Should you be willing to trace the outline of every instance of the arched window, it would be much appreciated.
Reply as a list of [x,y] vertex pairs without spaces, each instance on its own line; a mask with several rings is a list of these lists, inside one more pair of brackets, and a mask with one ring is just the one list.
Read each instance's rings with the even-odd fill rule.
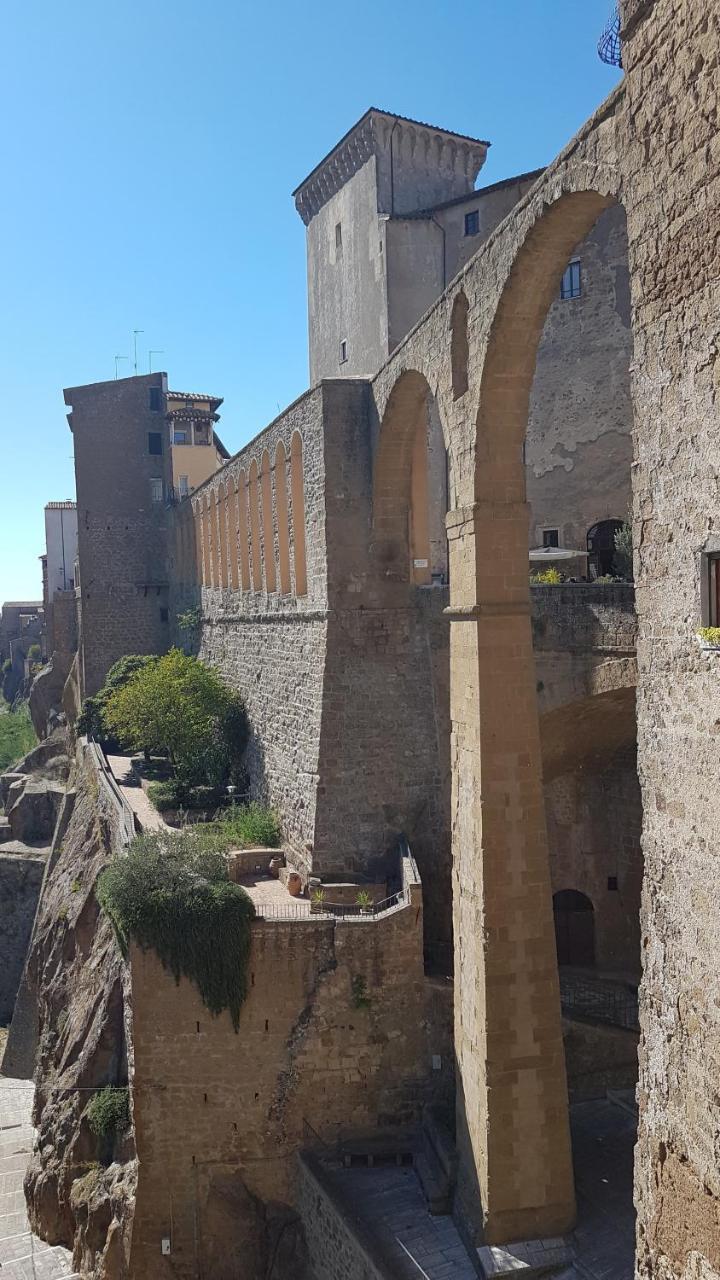
[[241,588],[243,592],[250,590],[250,552],[248,522],[248,512],[247,479],[245,471],[241,470],[238,476],[237,487],[238,533],[238,550]]
[[284,444],[281,440],[277,446],[275,456],[275,503],[277,515],[278,543],[280,586],[281,593],[287,596],[291,591],[289,519],[288,508],[287,477],[287,462]]
[[456,401],[468,391],[468,368],[469,356],[468,329],[468,317],[469,305],[465,293],[461,290],[456,296],[453,303],[450,322],[451,334],[451,364],[453,397]]
[[261,483],[263,554],[265,569],[265,585],[268,593],[274,593],[277,588],[272,492],[272,479],[269,454],[267,450],[262,453],[261,466]]
[[263,583],[262,574],[262,558],[259,501],[258,468],[256,461],[252,460],[249,473],[248,499],[250,522],[250,541],[252,572],[252,586],[255,591],[261,591]]
[[591,579],[607,575],[614,575],[617,571],[615,558],[616,554],[615,541],[615,535],[623,526],[623,521],[616,519],[606,519],[596,523],[587,532],[587,548],[589,555],[589,570]]
[[553,908],[558,965],[587,968],[595,966],[594,912],[593,904],[587,896],[576,890],[569,889],[556,892],[553,898]]
[[291,441],[291,482],[293,553],[296,595],[299,597],[307,594],[306,539],[305,530],[304,480],[303,471],[303,447],[301,435],[295,431]]

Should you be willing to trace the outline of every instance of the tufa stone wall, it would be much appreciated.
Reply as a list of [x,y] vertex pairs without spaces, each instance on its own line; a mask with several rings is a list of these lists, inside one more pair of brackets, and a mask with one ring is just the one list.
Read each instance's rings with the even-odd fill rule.
[[46,860],[46,851],[33,855],[32,852],[4,854],[0,845],[0,1025],[7,1026],[11,1020],[37,906]]
[[298,1209],[304,1225],[310,1259],[312,1263],[315,1280],[389,1280],[390,1272],[378,1254],[376,1245],[361,1223],[352,1219],[348,1206],[341,1203],[331,1182],[325,1174],[321,1164],[309,1152],[298,1157]]
[[[257,921],[253,924],[250,989],[236,1036],[227,1014],[212,1019],[191,982],[175,983],[152,953],[131,952],[134,1040],[133,1111],[140,1167],[133,1240],[133,1275],[193,1277],[200,1266],[214,1276],[231,1276],[239,1259],[249,1280],[263,1277],[278,1235],[283,1229],[295,1240],[293,1258],[302,1256],[300,1232],[295,1220],[300,1196],[295,1154],[307,1141],[333,1143],[340,1138],[416,1123],[426,1102],[448,1100],[452,1087],[452,1049],[449,1000],[422,976],[422,904],[417,886],[410,905],[372,921]],[[232,1187],[233,1220],[220,1227],[220,1204]],[[171,1257],[160,1256],[161,1238],[171,1238]],[[438,1055],[441,1070],[433,1070],[433,1055]]]
[[627,104],[620,141],[626,178],[635,346],[633,393],[637,443],[634,482],[634,521],[638,622],[638,731],[640,779],[643,787],[645,876],[642,919],[643,981],[641,993],[640,1124],[635,1193],[638,1210],[638,1277],[660,1279],[720,1275],[720,1102],[717,1085],[720,1009],[717,998],[718,912],[717,835],[720,811],[717,782],[717,733],[720,716],[717,654],[700,650],[694,632],[702,622],[703,552],[717,548],[720,374],[718,355],[720,250],[720,154],[717,121],[720,15],[718,7],[681,0],[623,2]]

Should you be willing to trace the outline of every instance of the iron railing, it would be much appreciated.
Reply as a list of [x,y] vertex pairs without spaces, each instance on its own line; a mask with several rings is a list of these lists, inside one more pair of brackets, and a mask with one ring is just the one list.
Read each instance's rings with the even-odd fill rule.
[[639,1029],[638,1004],[638,990],[629,984],[617,983],[576,974],[560,973],[561,1009],[568,1017],[594,1022],[599,1022],[635,1031]]
[[135,814],[125,798],[112,773],[104,753],[98,742],[89,735],[86,740],[88,752],[106,796],[117,814],[120,822],[120,831],[121,841],[124,846],[129,845],[136,835]]

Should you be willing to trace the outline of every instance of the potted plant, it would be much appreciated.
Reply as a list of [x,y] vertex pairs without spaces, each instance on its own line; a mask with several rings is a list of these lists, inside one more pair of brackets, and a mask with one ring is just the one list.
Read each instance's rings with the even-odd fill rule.
[[720,627],[701,627],[696,633],[703,649],[713,651],[720,651]]
[[311,913],[319,913],[324,910],[325,892],[322,887],[317,887],[312,890],[311,895]]
[[364,890],[359,890],[356,896],[356,905],[359,907],[362,914],[367,914],[372,911],[373,903],[372,897],[368,891]]

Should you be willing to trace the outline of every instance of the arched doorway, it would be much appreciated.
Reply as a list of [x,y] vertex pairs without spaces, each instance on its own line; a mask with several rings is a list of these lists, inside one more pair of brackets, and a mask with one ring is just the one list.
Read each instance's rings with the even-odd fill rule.
[[615,575],[617,571],[616,558],[615,535],[623,528],[623,521],[616,519],[605,519],[594,524],[587,532],[587,550],[589,554],[589,573],[591,579],[611,575]]
[[592,968],[595,964],[595,934],[594,909],[591,901],[585,894],[573,889],[567,889],[555,893],[553,897],[553,911],[558,965],[582,968]]

